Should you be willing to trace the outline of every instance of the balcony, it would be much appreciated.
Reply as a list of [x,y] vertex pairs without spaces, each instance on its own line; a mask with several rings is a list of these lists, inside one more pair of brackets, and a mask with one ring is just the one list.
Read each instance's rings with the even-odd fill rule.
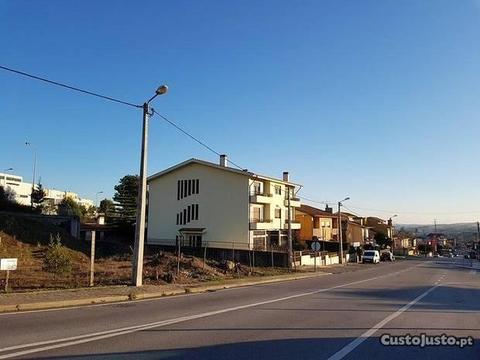
[[[293,230],[297,230],[301,229],[301,223],[297,221],[293,220],[290,221],[292,231]],[[284,229],[288,229],[288,225],[289,221],[287,220],[285,220]]]
[[257,191],[250,193],[250,201],[251,203],[255,203],[268,204],[272,202],[273,198],[272,194],[270,194],[263,192],[255,192]]
[[251,219],[250,222],[250,230],[266,230],[271,228],[272,226],[273,221],[272,220],[262,219]]
[[[290,206],[293,207],[301,207],[300,198],[293,197],[291,198],[290,199]],[[285,198],[284,205],[288,207],[288,204],[289,200]]]

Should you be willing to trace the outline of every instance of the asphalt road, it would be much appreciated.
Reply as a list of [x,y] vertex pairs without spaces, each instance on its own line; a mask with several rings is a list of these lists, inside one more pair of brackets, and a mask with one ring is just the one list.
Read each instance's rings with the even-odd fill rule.
[[[375,265],[365,265],[365,270],[320,276],[315,278],[144,301],[49,311],[41,311],[0,315],[0,358],[43,359],[267,359],[446,359],[480,359],[480,274],[476,271],[460,267],[463,259],[440,259],[427,261],[405,261]],[[422,335],[451,335],[473,339],[473,345],[461,348],[455,345],[421,346],[384,346],[380,340],[397,341],[388,335]],[[456,341],[443,338],[434,341]]]

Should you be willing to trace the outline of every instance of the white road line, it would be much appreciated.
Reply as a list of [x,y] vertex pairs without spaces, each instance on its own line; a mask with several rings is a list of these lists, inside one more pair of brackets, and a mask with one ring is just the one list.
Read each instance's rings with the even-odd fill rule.
[[352,351],[375,333],[389,322],[397,317],[414,305],[426,296],[435,289],[441,285],[437,283],[435,285],[395,312],[391,314],[368,330],[344,347],[334,354],[327,359],[330,360],[338,360],[342,359]]
[[278,302],[325,292],[358,284],[371,281],[405,272],[417,266],[415,266],[397,272],[378,276],[371,278],[360,280],[314,291],[301,293],[280,298],[263,301],[209,312],[150,323],[99,332],[64,338],[19,345],[4,348],[0,348],[0,353],[16,350],[34,347],[34,348],[6,354],[0,355],[0,359],[7,359],[39,352],[76,345],[99,340],[118,336],[149,329],[153,328],[162,327],[183,322],[207,317],[225,313]]

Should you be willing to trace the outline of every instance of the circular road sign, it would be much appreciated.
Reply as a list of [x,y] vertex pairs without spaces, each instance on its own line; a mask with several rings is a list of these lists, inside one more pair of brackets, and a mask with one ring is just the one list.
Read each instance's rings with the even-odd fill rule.
[[319,251],[321,247],[320,242],[316,241],[313,241],[311,244],[311,249],[314,251]]

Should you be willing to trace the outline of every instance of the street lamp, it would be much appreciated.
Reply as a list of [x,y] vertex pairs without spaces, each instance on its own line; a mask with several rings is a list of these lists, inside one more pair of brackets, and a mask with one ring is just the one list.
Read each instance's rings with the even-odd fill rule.
[[27,146],[31,147],[33,150],[34,155],[33,168],[32,184],[31,197],[31,206],[33,209],[33,193],[35,189],[35,181],[37,162],[37,152],[35,147],[30,142],[26,141],[25,144]]
[[389,220],[391,226],[390,233],[392,242],[391,249],[392,255],[394,251],[394,230],[393,223],[392,219],[398,216],[396,213],[395,215],[391,216]]
[[132,262],[132,283],[136,286],[142,286],[143,278],[143,265],[144,243],[145,233],[146,211],[146,199],[147,181],[146,177],[147,169],[148,130],[149,113],[150,107],[149,105],[156,97],[167,93],[168,89],[167,85],[162,85],[157,88],[154,95],[148,101],[143,104],[143,120],[142,141],[138,196],[137,205],[137,213],[135,233],[134,255]]
[[95,205],[96,209],[98,207],[97,202],[98,204],[98,196],[99,194],[103,194],[103,191],[98,191],[97,193],[96,191],[95,198]]
[[346,197],[346,198],[338,202],[338,226],[339,238],[340,258],[340,264],[343,264],[343,239],[341,219],[341,207],[343,202],[350,200],[350,197]]
[[4,168],[4,172],[13,171],[14,169],[10,167],[11,168],[5,169]]

